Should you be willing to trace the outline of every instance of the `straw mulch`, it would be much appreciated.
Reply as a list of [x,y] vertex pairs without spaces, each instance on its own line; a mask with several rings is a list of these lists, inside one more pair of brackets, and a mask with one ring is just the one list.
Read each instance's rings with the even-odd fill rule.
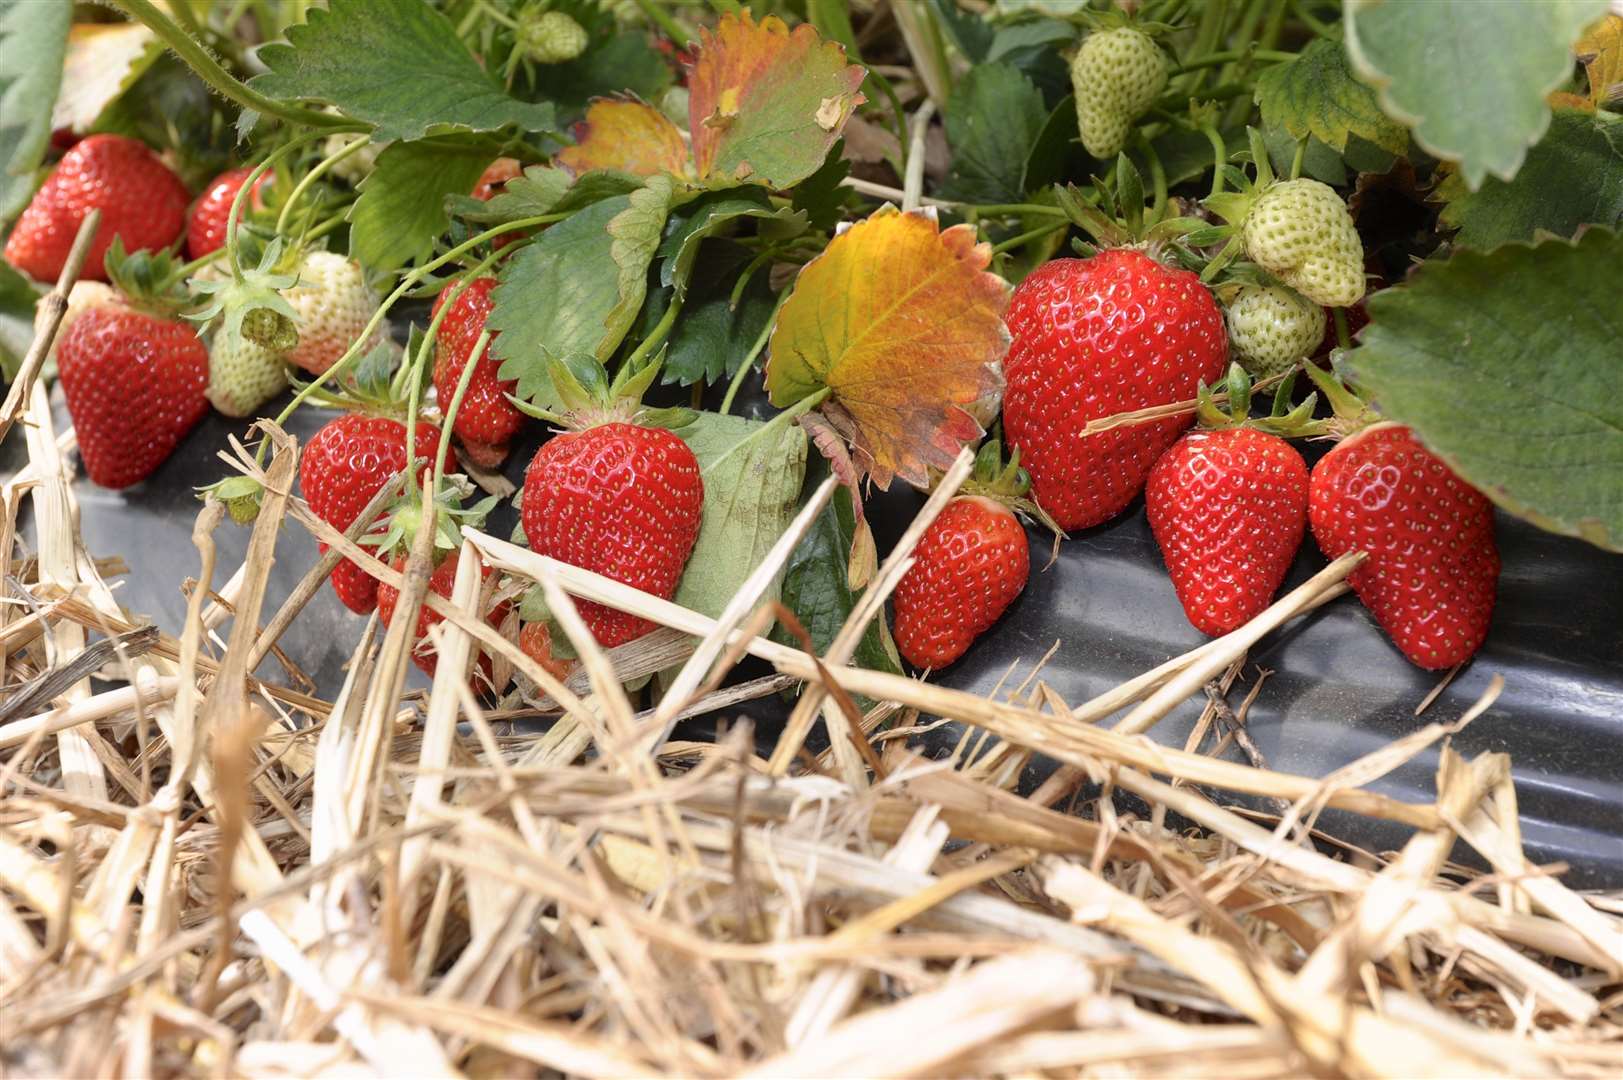
[[[427,698],[402,696],[412,619],[361,631],[342,691],[330,702],[253,676],[340,554],[400,577],[315,518],[291,491],[298,446],[272,428],[266,499],[242,567],[215,565],[221,506],[204,506],[194,528],[198,568],[183,633],[172,639],[121,609],[103,576],[122,568],[83,549],[65,460],[72,433],[55,431],[36,360],[18,381],[2,419],[22,427],[32,463],[5,485],[0,531],[11,562],[0,620],[0,1064],[15,1075],[1044,1075],[1617,1075],[1623,1071],[1623,921],[1617,899],[1578,895],[1522,855],[1509,757],[1460,758],[1447,741],[1494,697],[1322,778],[1289,775],[1222,756],[1245,737],[1244,704],[1226,699],[1249,647],[1270,630],[1342,594],[1353,559],[1339,560],[1249,625],[1081,705],[1064,701],[1028,669],[990,699],[846,666],[857,641],[904,569],[915,539],[967,472],[967,454],[928,503],[827,655],[816,658],[761,637],[780,613],[759,600],[831,489],[826,484],[717,621],[471,532],[450,603],[433,598],[440,671]],[[475,551],[505,579],[539,582],[583,662],[573,685],[561,685],[480,618]],[[738,724],[711,745],[670,741],[677,720],[801,682],[799,704],[768,759]],[[514,735],[510,716],[484,712],[462,676],[476,639],[556,718],[544,734]],[[1312,839],[1327,806],[1414,827],[1402,850],[1376,856]],[[632,610],[672,629],[606,654],[594,645],[565,593]],[[301,526],[332,549],[289,598],[265,595],[274,535]],[[1430,746],[1442,749],[1434,801],[1409,805],[1370,791],[1370,783]],[[1171,709],[1202,695],[1208,706],[1186,749],[1162,747],[1145,736]],[[947,718],[971,733],[947,761],[916,757],[907,736]],[[677,663],[681,669],[653,711],[637,712],[620,681]],[[765,658],[782,677],[717,689],[743,652]],[[1059,772],[1026,797],[1014,785],[1035,754],[1060,762]],[[1493,869],[1478,876],[1448,862],[1460,841]],[[424,589],[422,552],[404,574],[405,610]],[[1225,806],[1232,792],[1264,797],[1268,818]],[[23,558],[18,511],[31,502],[35,558]],[[62,308],[53,296],[42,316],[41,356]],[[1117,789],[1150,806],[1147,818],[1116,809]],[[831,749],[814,755],[804,740],[821,723]]]

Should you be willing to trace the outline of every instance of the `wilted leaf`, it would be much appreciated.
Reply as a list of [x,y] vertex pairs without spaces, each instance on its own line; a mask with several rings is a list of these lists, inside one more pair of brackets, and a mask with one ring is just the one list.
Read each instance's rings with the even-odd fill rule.
[[1348,135],[1356,135],[1395,154],[1403,155],[1409,142],[1406,128],[1383,114],[1372,89],[1354,77],[1341,43],[1316,37],[1294,60],[1268,67],[1257,77],[1256,98],[1265,125],[1284,128],[1295,140],[1310,135],[1336,151],[1345,151]]
[[689,78],[691,136],[696,173],[701,177],[760,182],[775,188],[787,188],[816,171],[850,115],[865,100],[859,89],[866,73],[858,65],[847,65],[844,49],[836,42],[824,41],[809,24],[790,28],[774,15],[756,22],[746,7],[738,18],[724,17],[713,30],[702,30],[700,48]]
[[[766,423],[713,413],[699,413],[692,423],[674,431],[689,444],[699,464],[704,486],[704,509],[700,533],[674,598],[676,603],[711,616],[717,616],[783,532],[795,513],[807,462],[805,434],[793,425],[781,425],[769,432]],[[773,587],[766,596],[776,600],[779,591]]]
[[860,65],[846,65],[843,47],[822,39],[810,24],[791,29],[774,15],[757,23],[747,8],[738,15],[724,16],[714,30],[703,31],[689,79],[689,128],[691,155],[677,127],[649,104],[630,98],[593,101],[577,144],[558,154],[559,163],[576,173],[595,168],[611,168],[642,175],[664,173],[717,186],[746,182],[787,189],[817,170],[851,114],[864,99],[858,89],[865,75]]
[[44,158],[52,128],[52,110],[62,77],[64,53],[72,15],[71,4],[38,5],[27,0],[0,0],[0,99],[5,105],[0,117],[0,221],[8,220],[26,205],[34,189],[34,172]]
[[1589,84],[1589,100],[1594,107],[1606,107],[1623,97],[1623,14],[1613,13],[1598,21],[1575,45],[1574,51],[1585,67]]
[[1616,301],[1616,269],[1623,264],[1623,235],[1593,228],[1574,244],[1554,239],[1532,247],[1511,243],[1486,254],[1464,250],[1445,263],[1425,264],[1406,284],[1374,293],[1369,303],[1371,323],[1344,362],[1348,372],[1383,414],[1413,427],[1422,440],[1466,479],[1506,509],[1552,531],[1578,536],[1603,547],[1623,551],[1623,398],[1618,393],[1617,343],[1623,340],[1623,306]]
[[640,176],[668,173],[681,178],[691,178],[692,170],[687,146],[677,126],[651,106],[635,97],[594,100],[589,107],[576,145],[565,148],[556,157],[557,163],[577,176],[595,169],[609,169]]
[[[63,86],[51,114],[49,127],[84,132],[91,129],[108,105],[163,53],[163,46],[143,23],[84,23],[73,26],[68,35],[67,48],[60,72]],[[25,0],[18,1],[32,12],[39,8]]]
[[1028,188],[1025,178],[1027,161],[1040,136],[1048,116],[1041,94],[1029,79],[1007,63],[990,63],[973,67],[954,87],[946,108],[945,130],[952,153],[951,167],[942,193],[948,198],[984,203],[1019,202]]
[[383,141],[423,138],[431,127],[449,126],[487,132],[513,123],[531,132],[552,129],[556,119],[551,103],[526,103],[509,96],[468,50],[445,15],[422,0],[330,0],[326,8],[310,6],[306,22],[287,28],[287,41],[265,45],[258,55],[269,70],[250,81],[254,89],[278,99],[310,99],[332,103],[346,116],[376,125],[376,137]]
[[500,333],[491,347],[502,363],[501,378],[518,380],[517,395],[544,406],[556,404],[546,368],[546,356],[578,352],[604,359],[613,354],[635,317],[646,290],[646,273],[659,237],[669,193],[667,187],[646,189],[601,200],[542,232],[538,238],[506,262],[494,291],[489,326]]
[[901,213],[887,206],[835,238],[825,251],[802,269],[773,331],[767,385],[773,404],[784,408],[826,387],[833,393],[824,412],[853,442],[861,460],[882,489],[896,475],[923,485],[927,466],[948,467],[963,443],[978,437],[981,430],[965,409],[1002,384],[998,366],[1010,343],[1002,318],[1010,294],[1006,282],[987,271],[991,245],[976,243],[974,228],[965,224],[941,231],[932,213]]
[[1607,0],[1500,0],[1491,4],[1470,0],[1349,0],[1345,8],[1348,56],[1359,76],[1374,87],[1384,113],[1411,128],[1417,142],[1436,157],[1457,163],[1466,185],[1474,191],[1489,174],[1511,180],[1529,149],[1547,129],[1550,111],[1544,96],[1563,82],[1571,72],[1573,43],[1583,29],[1606,12]]
[[444,136],[432,140],[390,143],[379,155],[374,168],[360,184],[359,195],[351,210],[350,252],[372,271],[392,271],[431,253],[435,239],[449,227],[445,196],[469,193],[495,155],[486,147],[461,144],[452,137]]
[[1437,188],[1437,195],[1446,201],[1441,221],[1460,230],[1455,239],[1459,245],[1488,249],[1510,241],[1531,241],[1539,231],[1570,238],[1584,224],[1623,225],[1623,120],[1604,114],[1557,109],[1548,133],[1532,149],[1514,180],[1507,182],[1490,178],[1473,194],[1456,174],[1450,173]]

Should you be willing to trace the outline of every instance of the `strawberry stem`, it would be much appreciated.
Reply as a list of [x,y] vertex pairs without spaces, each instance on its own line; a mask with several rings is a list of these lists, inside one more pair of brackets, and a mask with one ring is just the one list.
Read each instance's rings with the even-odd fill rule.
[[476,366],[483,356],[492,335],[487,328],[482,330],[459,377],[451,402],[445,408],[434,464],[434,491],[438,492],[444,478],[445,461],[454,424]]
[[1042,226],[1002,241],[994,245],[991,250],[994,256],[1020,247],[1029,242],[1039,239],[1057,231],[1069,228],[1070,223],[1068,220]]
[[746,375],[753,367],[756,360],[765,347],[775,326],[778,315],[791,292],[786,289],[779,297],[774,308],[750,350],[734,373],[720,406],[719,412],[723,415],[729,414],[735,398],[740,389]]
[[622,363],[621,370],[627,372],[634,371],[642,361],[662,345],[670,331],[684,303],[684,296],[674,293],[672,300],[659,320],[649,334]]
[[235,281],[240,285],[244,278],[238,262],[239,242],[238,230],[242,207],[246,199],[251,197],[254,188],[265,173],[292,152],[318,137],[322,137],[324,133],[317,131],[307,133],[278,148],[263,161],[256,165],[234,195],[227,220],[226,241],[227,258]]
[[299,181],[290,194],[279,212],[274,231],[281,234],[285,232],[293,207],[298,203],[313,184],[334,167],[369,144],[369,138],[361,137],[350,141],[337,151],[323,158]]
[[229,74],[206,49],[148,0],[111,0],[133,19],[145,25],[201,78],[223,96],[263,115],[278,117],[291,123],[311,126],[323,131],[365,131],[369,128],[340,116],[282,102],[258,93]]

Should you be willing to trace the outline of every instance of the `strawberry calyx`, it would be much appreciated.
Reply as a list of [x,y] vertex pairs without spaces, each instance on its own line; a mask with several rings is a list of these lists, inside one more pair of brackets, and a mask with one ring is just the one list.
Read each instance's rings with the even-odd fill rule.
[[641,401],[658,376],[661,362],[657,355],[640,361],[634,357],[623,363],[611,381],[603,364],[585,352],[549,353],[545,357],[559,409],[546,409],[511,395],[507,397],[521,412],[568,430],[582,430],[611,423],[624,423],[669,429],[679,428],[691,423],[697,414],[693,410],[684,408],[649,408]]
[[1231,364],[1221,388],[1226,394],[1226,400],[1220,403],[1216,397],[1217,389],[1202,382],[1197,392],[1197,420],[1204,429],[1221,430],[1245,427],[1284,438],[1312,437],[1326,433],[1328,421],[1313,418],[1318,399],[1316,393],[1310,393],[1306,399],[1294,407],[1290,403],[1296,374],[1292,371],[1276,386],[1269,415],[1253,418],[1250,414],[1254,385],[1248,372],[1237,362]]
[[1320,434],[1341,442],[1387,421],[1356,393],[1348,387],[1338,374],[1309,363],[1304,370],[1332,408],[1333,416],[1323,422],[1324,428]]
[[220,330],[230,344],[236,345],[245,339],[275,352],[287,352],[298,345],[297,314],[282,293],[297,283],[297,275],[283,271],[283,243],[279,237],[266,246],[257,265],[223,280],[192,279],[189,283],[195,292],[213,298],[208,305],[187,317],[205,325],[217,318],[223,319]]
[[[1146,212],[1146,198],[1142,175],[1124,152],[1118,155],[1109,180],[1095,176],[1091,178],[1091,190],[1072,184],[1054,186],[1055,201],[1077,227],[1090,235],[1092,242],[1077,240],[1072,245],[1078,254],[1088,258],[1106,249],[1125,248],[1136,249],[1164,265],[1200,266],[1199,257],[1185,248],[1185,236],[1204,230],[1211,231],[1208,221],[1178,213],[1158,217]],[[1182,203],[1176,197],[1167,204],[1176,210]]]
[[995,436],[986,441],[977,453],[973,469],[960,488],[960,494],[986,498],[1005,506],[1021,518],[1038,522],[1053,533],[1057,541],[1065,536],[1064,532],[1046,511],[1029,496],[1031,481],[1030,475],[1020,464],[1020,449],[1015,447],[1006,461],[1003,456],[1001,439]]
[[289,376],[289,382],[297,392],[318,405],[390,417],[404,421],[409,409],[403,390],[396,377],[400,370],[404,355],[403,351],[389,339],[385,338],[338,375],[336,387],[332,382],[316,385]]
[[173,319],[188,305],[189,299],[176,274],[177,263],[169,251],[125,251],[121,237],[115,236],[105,255],[104,262],[109,280],[121,295],[123,303],[130,308],[160,319]]
[[206,502],[211,498],[225,505],[227,511],[233,522],[242,525],[250,524],[255,520],[260,509],[264,492],[263,485],[253,477],[245,475],[232,475],[210,485],[196,488],[197,498]]
[[358,543],[376,548],[380,560],[387,562],[396,555],[408,553],[425,523],[431,516],[433,525],[433,561],[437,564],[444,555],[461,547],[463,527],[480,528],[499,499],[495,496],[488,496],[470,505],[463,504],[476,491],[471,482],[458,473],[440,478],[433,495],[433,513],[429,516],[422,500],[422,491],[415,485],[409,486],[386,511],[384,530],[362,538]]

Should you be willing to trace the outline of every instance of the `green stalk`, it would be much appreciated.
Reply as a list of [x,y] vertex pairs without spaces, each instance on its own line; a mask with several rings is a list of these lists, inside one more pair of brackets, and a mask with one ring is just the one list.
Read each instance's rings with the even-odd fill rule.
[[1150,168],[1153,194],[1153,200],[1147,224],[1152,225],[1159,221],[1164,214],[1168,198],[1167,181],[1163,163],[1153,145],[1145,135],[1143,129],[1138,129],[1137,134],[1141,149],[1145,156]]
[[1293,180],[1300,177],[1310,137],[1305,136],[1298,140],[1290,169],[1289,178]]
[[690,39],[686,32],[664,8],[655,0],[633,0],[636,4],[650,20],[660,27],[679,50],[688,46]]
[[706,467],[711,469],[754,441],[771,435],[775,438],[778,432],[799,417],[823,402],[831,393],[831,388],[825,386],[778,413],[750,435],[734,445],[719,457],[711,461]]
[[627,356],[622,365],[624,371],[631,372],[649,355],[663,344],[671,329],[684,303],[684,297],[673,294],[672,300],[658,322],[647,337]]
[[283,158],[321,134],[320,132],[309,132],[279,148],[253,169],[234,195],[228,216],[226,236],[226,250],[234,281],[240,284],[244,279],[237,259],[238,245],[238,225],[242,207],[261,177]]
[[1070,221],[1066,221],[1042,226],[1000,242],[992,247],[992,255],[1000,254],[1019,247],[1034,240],[1039,239],[1052,233],[1069,227]]
[[1214,159],[1214,175],[1210,195],[1220,194],[1224,189],[1224,183],[1222,168],[1227,162],[1227,152],[1225,142],[1215,126],[1207,125],[1201,129],[1212,146]]
[[274,230],[279,234],[284,232],[293,208],[315,182],[339,163],[369,144],[369,139],[362,137],[351,141],[334,153],[324,158],[308,173],[297,184],[282,207]]
[[1252,49],[1248,48],[1213,53],[1181,64],[1172,71],[1173,75],[1238,61],[1251,60],[1261,60],[1267,62],[1286,62],[1296,59],[1297,54],[1271,49]]
[[1291,7],[1293,12],[1301,22],[1307,26],[1316,35],[1339,43],[1343,36],[1336,30],[1314,16],[1309,12],[1307,0],[1291,0]]
[[1350,330],[1346,310],[1340,307],[1331,308],[1332,317],[1335,327],[1339,347],[1343,349],[1350,348],[1352,344],[1350,334]]
[[235,78],[216,62],[206,49],[148,0],[109,0],[134,19],[147,26],[200,77],[220,94],[246,108],[294,123],[325,129],[366,130],[365,125],[358,125],[341,117],[300,106],[287,104],[258,93]]
[[740,364],[730,382],[719,409],[722,415],[728,415],[745,378],[769,340],[780,311],[791,294],[791,290],[785,290],[779,297],[773,310],[749,352]]
[[1042,204],[1022,203],[1013,204],[957,204],[960,210],[972,210],[981,215],[994,215],[1009,216],[1033,214],[1062,217],[1067,216],[1063,210],[1057,207]]
[[482,330],[460,376],[451,401],[444,415],[434,463],[434,481],[433,492],[437,494],[444,479],[445,461],[449,447],[449,441],[456,417],[468,388],[476,365],[489,344],[491,335],[488,328]]

